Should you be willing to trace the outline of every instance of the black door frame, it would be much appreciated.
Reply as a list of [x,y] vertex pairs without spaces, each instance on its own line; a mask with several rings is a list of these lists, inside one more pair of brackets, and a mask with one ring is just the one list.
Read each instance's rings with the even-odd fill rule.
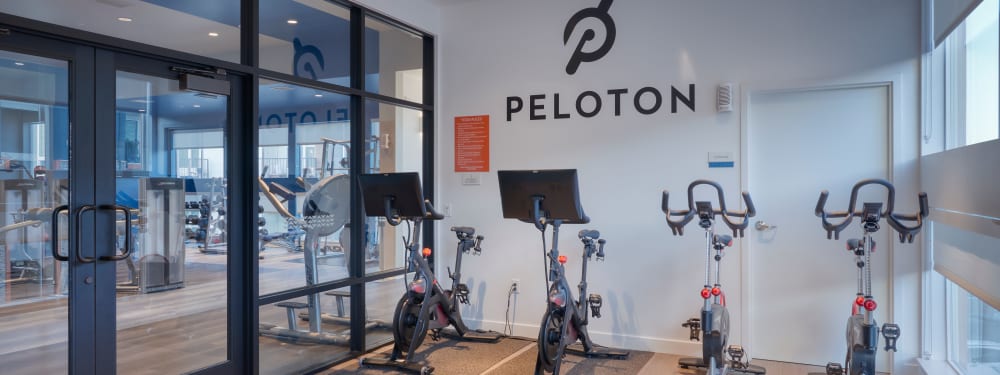
[[[60,52],[62,57],[75,48],[82,50],[63,59],[80,59],[71,73],[71,78],[96,74],[95,60],[103,66],[124,55],[165,63],[190,66],[203,69],[224,69],[229,72],[232,91],[229,102],[230,121],[226,141],[227,152],[232,156],[226,160],[230,219],[228,240],[232,248],[253,248],[257,240],[256,209],[258,204],[257,177],[257,157],[243,157],[257,154],[257,118],[259,111],[259,81],[264,78],[351,96],[352,153],[362,153],[366,145],[358,134],[364,129],[364,108],[371,103],[381,103],[423,111],[423,184],[425,195],[434,198],[435,161],[434,157],[435,37],[417,28],[348,0],[328,0],[351,9],[352,82],[350,87],[308,79],[259,68],[258,41],[259,0],[240,0],[241,26],[241,63],[234,63],[11,15],[0,13],[0,28],[8,28],[16,33],[34,35],[69,49]],[[363,247],[353,247],[348,278],[285,291],[259,297],[257,257],[253,256],[229,256],[229,317],[229,362],[198,373],[259,373],[258,322],[258,306],[347,286],[351,289],[351,316],[363,317],[352,321],[350,350],[353,357],[367,350],[364,322],[366,300],[365,285],[370,282],[403,274],[403,267],[369,274],[364,274]],[[364,24],[367,16],[423,36],[423,103],[418,103],[366,90],[364,86]],[[73,180],[80,190],[74,190],[74,214],[79,206],[99,199],[113,203],[105,198],[96,198],[96,189],[109,192],[114,180],[101,175],[101,184],[96,183],[94,166],[108,158],[94,159],[98,123],[114,122],[113,111],[101,116],[94,112],[99,100],[115,101],[112,96],[94,95],[100,90],[92,77],[73,86],[73,100],[78,100],[75,116],[71,114],[74,132],[71,138],[74,151],[88,154],[87,170],[75,169],[74,176],[89,180]],[[71,356],[96,357],[98,344],[114,344],[113,335],[98,342],[73,341],[74,331],[94,338],[94,326],[107,326],[107,316],[100,321],[92,309],[81,323],[71,327]],[[107,365],[114,371],[115,361],[101,360],[101,365],[80,360],[73,363],[86,363],[73,373],[106,373]],[[92,236],[92,221],[85,221],[82,241],[92,254],[98,239]],[[358,202],[351,206],[351,222],[362,222],[365,216]],[[434,224],[424,227],[424,243],[435,247]],[[362,174],[361,156],[353,155],[350,175]],[[362,231],[352,231],[351,243],[363,243]],[[81,267],[75,276],[78,281],[95,272],[87,273]],[[109,212],[100,212],[98,216],[109,223],[113,215]],[[88,298],[112,299],[114,294],[98,296]],[[352,183],[352,196],[358,196],[357,185]],[[73,160],[84,161],[78,153]],[[113,175],[113,169],[103,173]]]
[[[95,80],[96,132],[104,136],[116,134],[116,77],[119,70],[173,80],[179,80],[180,74],[175,68],[202,69],[206,67],[96,48]],[[245,373],[245,353],[239,344],[247,341],[245,326],[246,312],[241,307],[246,297],[233,285],[244,285],[246,258],[251,258],[251,252],[229,251],[227,255],[227,360],[200,372],[226,374]],[[231,88],[227,101],[227,122],[224,130],[226,151],[226,177],[228,181],[236,181],[245,158],[237,157],[252,149],[245,140],[247,131],[240,121],[245,120],[240,107],[244,76],[228,75],[221,78],[230,82]],[[96,321],[96,344],[100,346],[97,374],[114,374],[117,365],[116,334],[116,314],[108,314],[107,308],[116,305],[116,286],[114,282],[99,283],[96,295],[97,316]],[[242,234],[249,227],[256,231],[256,215],[250,215],[244,205],[234,203],[244,200],[242,189],[227,183],[228,215],[227,245],[235,250],[251,248]],[[105,146],[96,148],[95,155],[95,200],[97,206],[115,205],[116,179],[115,172],[116,148]],[[114,255],[114,212],[101,209],[98,220],[97,241],[102,256]],[[115,280],[116,263],[109,261],[99,262],[97,268],[98,279]],[[114,144],[116,137],[101,143],[106,145]]]
[[[80,229],[72,219],[85,205],[92,204],[95,192],[94,163],[95,138],[94,115],[94,52],[93,48],[30,35],[0,25],[0,48],[15,52],[68,61],[69,98],[68,102],[70,130],[69,187],[68,236],[67,246],[58,250],[68,257],[69,276],[66,285],[71,294],[68,300],[68,358],[58,360],[69,360],[69,370],[74,373],[96,373],[97,366],[95,332],[96,313],[93,302],[95,297],[95,268],[93,263],[82,263],[78,261],[77,253],[85,257],[92,257],[95,241],[93,221],[85,221]],[[54,245],[60,242],[55,238]]]

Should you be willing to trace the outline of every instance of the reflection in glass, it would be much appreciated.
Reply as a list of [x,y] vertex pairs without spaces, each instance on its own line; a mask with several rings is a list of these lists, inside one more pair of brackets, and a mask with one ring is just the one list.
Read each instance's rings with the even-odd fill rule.
[[350,85],[349,73],[350,63],[350,11],[343,6],[324,0],[299,0],[295,1],[260,1],[260,20],[259,51],[260,64],[262,68],[309,79],[346,86]]
[[[132,41],[232,62],[240,62],[240,0],[186,1],[164,0],[126,1],[118,0],[84,1],[74,0],[35,0],[31,1],[5,1],[0,4],[0,12]],[[277,6],[284,6],[286,1],[261,1],[262,5],[273,3]]]
[[[372,141],[367,144],[365,167],[368,173],[385,172],[422,172],[423,154],[422,111],[371,101],[366,102],[365,131]],[[366,257],[366,273],[399,268],[405,265],[405,249],[400,237],[404,228],[395,228],[386,224],[384,218],[368,217],[365,226],[366,247],[364,253]]]
[[949,355],[951,360],[965,374],[986,374],[995,373],[996,368],[1000,365],[1000,349],[996,345],[1000,340],[1000,311],[986,303],[982,300],[951,281],[947,281],[950,298],[948,305],[953,318],[949,318]]
[[[274,304],[260,306],[259,313],[261,335],[259,345],[260,365],[260,374],[281,374],[304,373],[345,358],[350,355],[349,298],[345,292],[339,297],[328,298],[323,307],[330,310],[319,320],[308,320],[308,299],[304,298],[279,302]],[[317,325],[310,322],[322,322]]]
[[116,76],[115,173],[115,203],[132,211],[131,226],[119,213],[117,230],[119,252],[123,252],[127,239],[132,238],[133,255],[117,263],[117,325],[118,373],[133,373],[154,367],[161,373],[177,373],[194,371],[227,360],[227,310],[226,181],[224,131],[227,121],[227,97],[180,90],[177,80],[119,71]]
[[[68,264],[54,260],[51,253],[53,243],[50,237],[52,208],[69,203],[69,147],[68,62],[4,51],[0,51],[0,349],[0,362],[5,373],[30,374],[67,373]],[[67,248],[67,223],[64,216],[57,240],[64,255]]]
[[260,146],[258,150],[260,181],[260,282],[259,293],[263,295],[299,287],[346,278],[347,272],[350,200],[349,156],[350,152],[350,124],[347,111],[350,101],[349,96],[261,79],[259,131]]
[[366,48],[365,86],[366,90],[384,95],[419,103],[423,103],[423,41],[422,36],[389,24],[368,16],[365,21],[366,31]]

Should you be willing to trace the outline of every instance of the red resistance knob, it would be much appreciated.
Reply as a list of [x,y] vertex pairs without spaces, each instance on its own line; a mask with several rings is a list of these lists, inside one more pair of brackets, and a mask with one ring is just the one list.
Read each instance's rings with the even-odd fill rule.
[[856,305],[861,306],[865,303],[865,300],[863,296],[857,296],[855,302]]
[[424,249],[423,247],[422,254],[424,258],[428,257],[432,254],[432,250],[430,248],[426,247]]
[[721,289],[718,287],[713,287],[711,290],[711,294],[715,296],[719,296],[721,293]]
[[704,300],[710,298],[712,292],[707,288],[703,288],[700,293]]
[[558,258],[558,262],[561,264],[565,264],[567,261],[567,257],[564,255],[560,255]]
[[866,300],[864,303],[864,308],[869,311],[874,311],[877,307],[877,303],[873,300]]

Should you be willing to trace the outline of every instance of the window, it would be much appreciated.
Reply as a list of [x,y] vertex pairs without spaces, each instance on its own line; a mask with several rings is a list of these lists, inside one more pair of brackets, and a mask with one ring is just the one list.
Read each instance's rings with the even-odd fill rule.
[[945,41],[945,108],[946,124],[945,147],[950,149],[997,139],[1000,134],[1000,121],[998,121],[1000,98],[1000,51],[998,47],[1000,40],[1000,28],[997,23],[1000,16],[999,0],[985,0],[965,19]]
[[947,291],[949,295],[948,358],[952,365],[963,374],[974,375],[991,375],[1000,374],[1000,312],[957,285],[949,281]]

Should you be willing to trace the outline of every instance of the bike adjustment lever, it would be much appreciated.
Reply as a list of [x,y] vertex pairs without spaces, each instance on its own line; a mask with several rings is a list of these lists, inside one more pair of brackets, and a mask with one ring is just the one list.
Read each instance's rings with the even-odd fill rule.
[[690,330],[690,336],[689,341],[700,341],[701,323],[699,318],[690,318],[686,322],[682,324],[682,327],[689,328]]
[[898,338],[900,334],[900,327],[896,324],[891,323],[887,323],[883,325],[881,332],[886,341],[884,349],[886,351],[892,350],[893,352],[897,351],[896,347],[896,343]]

